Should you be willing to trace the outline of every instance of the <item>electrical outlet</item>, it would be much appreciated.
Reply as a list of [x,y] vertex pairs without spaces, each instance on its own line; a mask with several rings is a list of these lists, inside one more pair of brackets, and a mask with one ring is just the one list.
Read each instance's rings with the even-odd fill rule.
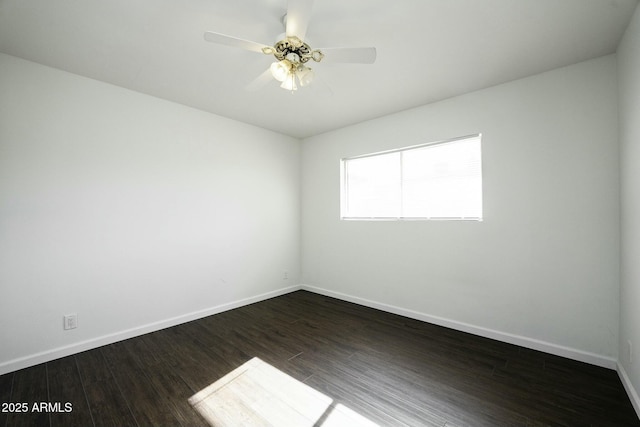
[[284,271],[283,276],[283,280],[287,280],[289,276],[289,275],[288,271]]
[[72,314],[68,315],[63,316],[63,328],[64,330],[68,330],[77,328],[77,314]]
[[628,340],[628,355],[629,363],[632,363],[633,361],[633,348],[632,341],[630,340]]

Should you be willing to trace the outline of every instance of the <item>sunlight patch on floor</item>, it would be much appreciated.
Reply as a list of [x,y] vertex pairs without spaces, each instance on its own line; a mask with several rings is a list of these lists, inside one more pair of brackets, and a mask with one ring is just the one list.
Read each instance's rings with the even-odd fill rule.
[[297,380],[258,358],[253,358],[189,398],[189,403],[214,427],[233,426],[312,426],[333,427],[352,426],[373,427],[378,426],[356,412],[340,404],[333,405],[333,400],[329,397],[309,386]]

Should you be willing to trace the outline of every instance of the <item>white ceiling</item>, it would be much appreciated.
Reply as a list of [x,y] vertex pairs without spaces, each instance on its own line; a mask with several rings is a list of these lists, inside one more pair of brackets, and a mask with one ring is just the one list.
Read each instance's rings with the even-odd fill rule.
[[314,63],[316,82],[292,95],[274,81],[255,92],[244,89],[273,62],[273,57],[205,42],[202,33],[209,30],[272,45],[283,30],[281,19],[287,9],[287,0],[0,0],[0,51],[15,56],[300,138],[322,133],[337,128],[614,52],[639,0],[315,0],[307,38],[312,47],[376,46],[378,55],[375,65]]

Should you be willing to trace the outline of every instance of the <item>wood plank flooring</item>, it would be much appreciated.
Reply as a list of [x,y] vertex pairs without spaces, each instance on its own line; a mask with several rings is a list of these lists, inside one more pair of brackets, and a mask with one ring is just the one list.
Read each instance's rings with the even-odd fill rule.
[[[27,403],[27,412],[0,412],[0,426],[208,426],[188,402],[189,398],[253,357],[257,357],[333,399],[333,407],[347,407],[380,426],[436,426],[443,427],[482,426],[640,426],[640,422],[615,371],[589,365],[405,318],[299,290],[287,295],[0,376],[0,404]],[[39,412],[32,409],[39,401],[51,404]],[[65,413],[65,404],[71,404],[72,410]],[[323,417],[315,425],[322,425]]]

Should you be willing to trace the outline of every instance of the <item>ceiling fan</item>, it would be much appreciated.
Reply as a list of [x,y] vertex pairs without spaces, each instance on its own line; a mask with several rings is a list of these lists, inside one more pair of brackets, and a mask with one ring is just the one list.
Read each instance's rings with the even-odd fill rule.
[[311,60],[317,62],[373,64],[376,59],[376,47],[345,47],[313,49],[305,40],[307,29],[311,16],[313,0],[288,0],[287,12],[283,18],[285,32],[273,46],[242,39],[219,33],[208,31],[204,32],[204,39],[210,42],[274,56],[276,60],[265,73],[269,74],[281,83],[280,87],[291,92],[298,90],[298,84],[302,87],[309,85],[314,77],[314,71],[306,64]]

